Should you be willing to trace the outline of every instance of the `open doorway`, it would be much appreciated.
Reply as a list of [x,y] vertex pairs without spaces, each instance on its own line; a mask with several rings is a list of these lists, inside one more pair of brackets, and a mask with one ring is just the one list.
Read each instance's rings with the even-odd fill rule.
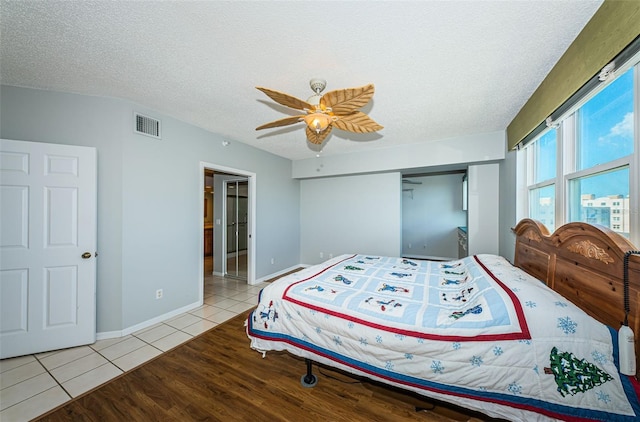
[[202,284],[204,290],[204,278],[209,276],[228,277],[249,284],[255,283],[255,275],[253,223],[256,208],[255,193],[255,174],[241,170],[224,167],[213,164],[200,162],[202,202],[200,209],[205,211],[201,215],[203,228],[201,242],[202,247],[201,266],[203,279]]

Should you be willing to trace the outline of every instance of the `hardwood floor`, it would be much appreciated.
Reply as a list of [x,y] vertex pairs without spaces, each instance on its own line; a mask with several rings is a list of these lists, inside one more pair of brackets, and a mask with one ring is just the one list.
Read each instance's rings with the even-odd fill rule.
[[[479,421],[478,416],[459,412],[446,407],[436,406],[411,395],[357,379],[335,370],[314,366],[314,372],[320,381],[315,388],[303,388],[299,381],[305,370],[304,361],[284,352],[269,352],[264,359],[260,353],[250,349],[244,326],[245,313],[208,331],[184,344],[41,417],[39,421],[161,421],[301,421]],[[431,410],[416,412],[416,404]]]

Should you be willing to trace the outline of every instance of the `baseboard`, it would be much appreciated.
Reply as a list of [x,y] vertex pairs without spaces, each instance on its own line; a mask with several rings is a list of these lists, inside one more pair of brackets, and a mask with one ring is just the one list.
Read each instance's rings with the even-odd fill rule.
[[115,338],[122,337],[122,331],[111,331],[107,332],[100,332],[96,333],[96,341],[101,340]]
[[292,271],[299,268],[305,268],[309,266],[309,265],[302,264],[298,264],[274,273],[265,276],[260,278],[256,279],[254,284],[258,284],[271,279],[275,278]]
[[[195,302],[167,313],[119,331],[100,332],[96,334],[96,339],[101,340],[105,339],[123,337],[169,319],[180,314],[187,312],[202,305],[201,303]],[[258,284],[265,281],[277,277],[301,267],[305,269],[309,265],[299,264],[290,267],[257,279],[254,284]],[[222,276],[224,275],[214,272],[214,275],[218,275]]]
[[119,331],[100,332],[96,334],[96,339],[99,340],[122,337],[149,327],[172,318],[176,316],[202,306],[198,301],[191,304],[174,310],[167,313]]

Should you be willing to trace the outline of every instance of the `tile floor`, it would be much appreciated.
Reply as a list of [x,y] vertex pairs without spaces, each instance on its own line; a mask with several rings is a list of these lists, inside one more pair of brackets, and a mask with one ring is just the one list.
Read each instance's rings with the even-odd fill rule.
[[0,421],[5,422],[20,422],[30,420],[127,371],[256,305],[258,293],[264,285],[249,286],[244,282],[217,276],[205,277],[204,300],[203,306],[124,337],[100,340],[91,345],[1,360],[0,365]]

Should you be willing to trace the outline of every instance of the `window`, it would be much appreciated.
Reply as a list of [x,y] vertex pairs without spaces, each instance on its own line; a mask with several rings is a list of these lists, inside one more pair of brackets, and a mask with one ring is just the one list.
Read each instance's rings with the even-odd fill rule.
[[[606,198],[617,197],[622,194],[628,195],[629,187],[629,170],[627,166],[623,168],[576,178],[571,180],[569,184],[568,206],[569,216],[568,221],[582,221],[594,224],[599,224],[613,229],[617,231],[621,231],[619,226],[617,230],[612,226],[611,214],[619,214],[621,209],[612,209],[611,204],[607,201],[600,201],[598,206],[584,207],[583,203],[586,197]],[[628,232],[622,232],[623,235],[629,236]]]
[[557,131],[553,129],[544,134],[533,146],[535,152],[530,157],[531,159],[529,164],[532,169],[530,177],[533,182],[529,191],[529,216],[544,223],[552,232],[555,225],[555,208],[556,204],[555,197],[556,153],[557,147]]
[[551,180],[555,178],[556,170],[557,131],[555,129],[549,131],[541,137],[534,147],[535,151],[534,156],[534,168],[533,179],[534,183],[543,182],[547,180]]
[[576,145],[577,159],[576,170],[582,170],[632,154],[633,150],[633,69],[623,74],[585,104],[576,112],[577,120],[577,134]]
[[551,185],[546,187],[532,189],[530,190],[529,209],[529,215],[533,218],[542,222],[545,226],[551,230],[555,225],[555,187]]
[[634,127],[635,106],[640,90],[635,81],[640,54],[629,65],[616,71],[617,79],[603,84],[577,107],[561,118],[556,128],[549,128],[519,152],[526,155],[525,168],[520,170],[526,177],[527,193],[526,197],[528,217],[539,220],[551,231],[565,222],[580,221],[606,226],[640,244],[639,217],[630,210],[638,208],[639,199],[635,193],[640,182],[636,166],[640,163],[640,153],[635,145],[640,145],[638,129]]

